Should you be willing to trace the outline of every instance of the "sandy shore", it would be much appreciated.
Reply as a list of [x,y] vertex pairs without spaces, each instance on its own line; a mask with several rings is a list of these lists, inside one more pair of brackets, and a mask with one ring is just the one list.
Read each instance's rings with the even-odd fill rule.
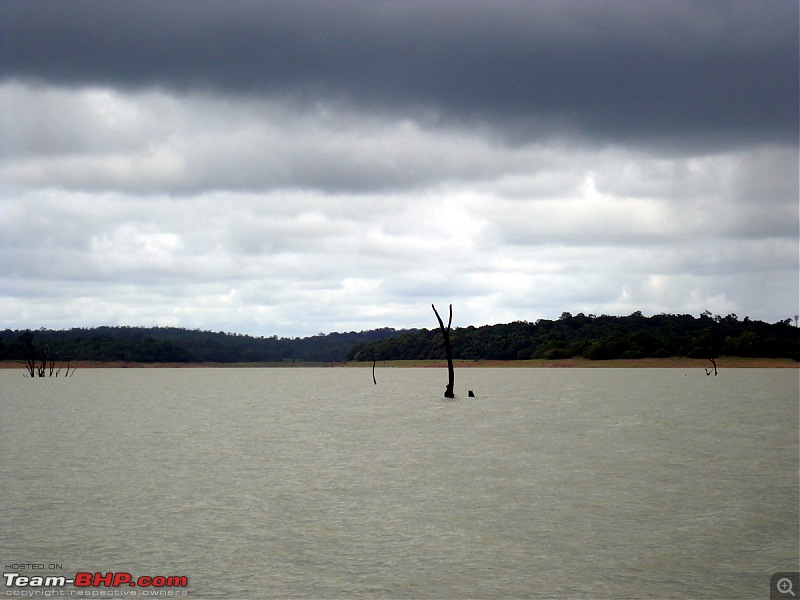
[[[591,360],[583,358],[575,358],[555,360],[530,360],[488,361],[454,360],[454,367],[459,368],[650,368],[694,368],[713,367],[708,360],[673,357],[669,358],[620,359],[610,360]],[[722,357],[716,359],[717,369],[730,368],[800,368],[800,362],[789,359]],[[433,360],[429,361],[378,361],[376,367],[437,367],[446,368],[447,364],[445,360]],[[372,366],[369,361],[359,363],[348,363],[344,366]]]
[[[554,360],[515,360],[511,361],[475,360],[456,360],[453,365],[457,368],[697,368],[712,367],[708,360],[681,358],[657,358],[602,360],[594,361],[582,358]],[[267,362],[245,363],[142,363],[118,361],[75,361],[69,363],[70,369],[103,368],[286,368],[317,367],[372,368],[372,362],[327,363],[323,362]],[[800,362],[789,359],[722,357],[716,359],[718,369],[735,368],[800,368]],[[382,368],[446,368],[447,364],[445,360],[398,360],[396,361],[378,361],[376,366]],[[0,368],[9,369],[25,369],[23,361],[0,361]],[[67,365],[63,363],[62,376]]]

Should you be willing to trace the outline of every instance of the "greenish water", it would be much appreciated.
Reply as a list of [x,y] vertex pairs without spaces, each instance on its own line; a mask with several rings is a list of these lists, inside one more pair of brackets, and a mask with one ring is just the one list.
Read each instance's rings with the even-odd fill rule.
[[78,571],[126,571],[135,575],[186,575],[194,598],[569,598],[766,598],[772,572],[798,569],[799,384],[797,370],[729,369],[707,378],[701,369],[457,369],[455,402],[442,399],[446,369],[378,369],[374,386],[370,369],[80,369],[71,379],[25,379],[19,371],[0,371],[2,418],[0,426],[0,558],[5,562],[62,565],[47,572],[70,575]]

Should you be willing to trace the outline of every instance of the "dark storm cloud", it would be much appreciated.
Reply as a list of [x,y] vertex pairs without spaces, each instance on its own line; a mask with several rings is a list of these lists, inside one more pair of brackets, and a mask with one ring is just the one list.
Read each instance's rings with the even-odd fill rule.
[[798,3],[792,0],[728,2],[554,1],[343,1],[242,2],[141,0],[29,2],[12,0],[0,5],[3,45],[3,78],[42,79],[57,83],[210,90],[280,96],[299,102],[338,101],[380,112],[414,113],[434,119],[492,123],[525,139],[560,131],[625,141],[670,139],[690,143],[743,143],[755,139],[796,144],[798,123]]
[[730,312],[773,321],[797,314],[798,80],[798,3],[794,0],[738,1],[500,0],[373,0],[252,2],[193,0],[0,0],[0,300],[8,327],[158,324],[280,335],[424,325],[429,304],[456,304],[462,325],[555,318],[565,310],[597,314]]

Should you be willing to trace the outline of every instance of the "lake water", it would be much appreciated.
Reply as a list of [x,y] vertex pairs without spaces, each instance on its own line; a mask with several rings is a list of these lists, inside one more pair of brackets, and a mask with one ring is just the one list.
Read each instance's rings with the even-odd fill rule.
[[25,574],[126,571],[136,576],[188,576],[191,598],[767,598],[771,573],[799,569],[799,371],[792,369],[721,369],[716,378],[698,369],[456,369],[456,401],[442,399],[447,370],[378,368],[375,386],[369,368],[290,369],[79,369],[70,379],[25,379],[21,370],[0,370],[2,405],[0,432],[0,559],[4,564],[29,563],[61,566]]

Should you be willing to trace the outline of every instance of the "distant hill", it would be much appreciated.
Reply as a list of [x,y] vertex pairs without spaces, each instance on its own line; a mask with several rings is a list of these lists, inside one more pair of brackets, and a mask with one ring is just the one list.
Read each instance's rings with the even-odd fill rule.
[[[789,319],[773,324],[730,315],[722,317],[705,313],[701,316],[662,314],[646,317],[638,312],[623,317],[563,313],[558,320],[521,321],[505,324],[454,328],[451,333],[453,359],[476,360],[554,359],[577,357],[592,359],[681,357],[702,358],[729,356],[800,359],[800,331]],[[220,363],[249,362],[323,362],[440,359],[444,357],[443,339],[438,328],[402,330],[387,328],[357,332],[321,334],[304,338],[255,337],[248,335],[167,327],[99,327],[62,330],[7,330],[0,332],[0,360],[21,360],[49,346],[58,362],[85,360],[98,361]]]
[[29,355],[32,347],[40,352],[45,346],[49,346],[58,362],[83,360],[100,361],[157,362],[284,362],[288,361],[335,362],[345,361],[354,346],[403,334],[409,331],[386,328],[360,332],[334,333],[303,338],[256,337],[238,334],[184,329],[171,327],[99,327],[62,330],[41,329],[34,331],[7,330],[0,332],[0,360],[23,359]]
[[[558,320],[540,320],[533,323],[523,321],[506,324],[456,328],[450,333],[453,358],[465,360],[488,359],[493,360],[583,358],[594,359],[665,357],[715,358],[722,355],[749,357],[792,358],[800,361],[800,331],[789,319],[773,324],[738,317],[732,314],[725,317],[713,316],[707,313],[700,316],[663,314],[647,317],[638,312],[625,317],[563,314]],[[438,359],[444,356],[442,335],[438,329],[423,329],[354,347],[349,358],[355,360]]]

